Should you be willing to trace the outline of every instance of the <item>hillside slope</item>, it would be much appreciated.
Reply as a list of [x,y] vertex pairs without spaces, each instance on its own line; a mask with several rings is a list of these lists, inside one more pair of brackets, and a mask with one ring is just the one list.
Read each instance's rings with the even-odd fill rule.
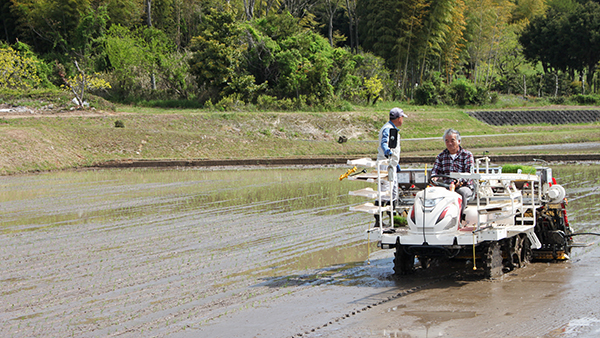
[[[142,112],[124,106],[116,112],[89,110],[54,111],[50,110],[24,110],[20,113],[0,113],[0,174],[91,166],[108,161],[131,160],[250,159],[348,157],[375,156],[378,130],[387,119],[387,108],[349,112],[217,113],[194,110],[171,110],[147,109]],[[406,110],[409,116],[401,128],[403,154],[407,156],[432,155],[444,148],[441,136],[444,130],[451,127],[459,130],[464,136],[479,135],[463,139],[463,145],[470,149],[496,147],[600,141],[600,126],[599,122],[562,125],[491,126],[479,121],[459,109],[414,108]],[[344,136],[348,142],[338,143],[340,136]],[[125,127],[116,127],[117,121]]]

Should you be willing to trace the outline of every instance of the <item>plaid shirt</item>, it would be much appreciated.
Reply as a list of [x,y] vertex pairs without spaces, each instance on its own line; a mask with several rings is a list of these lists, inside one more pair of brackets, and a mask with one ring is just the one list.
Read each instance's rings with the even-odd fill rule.
[[[474,164],[474,159],[473,154],[469,151],[459,147],[459,150],[455,159],[453,160],[447,148],[437,156],[432,171],[432,175],[448,175],[452,172],[465,173],[469,173]],[[473,189],[473,184],[472,180],[464,181],[466,180],[461,179],[461,185],[466,185]]]

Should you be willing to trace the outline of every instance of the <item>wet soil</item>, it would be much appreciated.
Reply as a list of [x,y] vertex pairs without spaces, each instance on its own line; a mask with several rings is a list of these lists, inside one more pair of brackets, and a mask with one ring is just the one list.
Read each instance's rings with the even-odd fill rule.
[[[600,332],[600,245],[573,249],[571,261],[559,263],[537,262],[495,280],[486,280],[466,262],[442,263],[402,279],[392,275],[392,250],[380,250],[362,237],[372,217],[349,212],[347,207],[364,201],[347,195],[347,191],[359,189],[358,182],[339,181],[340,168],[325,169],[211,170],[107,170],[61,172],[3,177],[0,185],[0,259],[3,265],[0,280],[0,337],[97,337],[101,336],[148,337],[466,337],[594,337]],[[570,199],[569,216],[576,231],[599,232],[600,195],[597,164],[567,169],[554,168]],[[579,235],[578,240],[590,243],[597,239]]]
[[[559,337],[597,337],[600,332],[600,293],[599,273],[600,263],[600,251],[597,247],[584,252],[576,252],[571,262],[536,262],[495,280],[483,280],[463,269],[461,276],[448,278],[414,293],[383,303],[372,310],[346,319],[342,323],[321,330],[320,336],[333,337]],[[416,274],[405,281],[427,281],[426,277]]]

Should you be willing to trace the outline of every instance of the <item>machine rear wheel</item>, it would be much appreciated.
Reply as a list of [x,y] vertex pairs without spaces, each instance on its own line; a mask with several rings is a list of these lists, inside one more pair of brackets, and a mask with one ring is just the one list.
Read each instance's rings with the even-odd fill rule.
[[484,274],[485,278],[493,278],[500,277],[503,273],[503,260],[501,248],[498,242],[491,242],[483,249],[482,258],[483,258]]
[[528,237],[524,235],[523,240],[521,252],[521,260],[523,265],[524,265],[531,262],[533,258],[533,253],[531,247],[531,243]]
[[394,271],[396,275],[404,275],[412,273],[414,269],[415,254],[410,254],[405,251],[405,247],[397,243],[394,261]]
[[504,263],[505,268],[509,271],[519,268],[523,267],[527,262],[523,259],[527,257],[525,257],[525,241],[528,241],[527,237],[523,234],[506,239],[505,247],[506,259]]

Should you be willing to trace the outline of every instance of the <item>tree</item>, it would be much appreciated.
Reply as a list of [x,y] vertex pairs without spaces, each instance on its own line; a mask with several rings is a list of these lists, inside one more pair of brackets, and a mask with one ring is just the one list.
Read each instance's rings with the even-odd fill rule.
[[283,12],[288,12],[294,16],[294,17],[301,18],[308,14],[311,8],[316,4],[318,0],[281,0],[281,4],[280,11]]
[[467,6],[468,10],[467,15],[467,25],[466,36],[468,41],[467,48],[469,57],[468,62],[467,76],[477,85],[484,76],[487,83],[489,76],[489,72],[498,58],[498,53],[499,47],[507,32],[512,11],[514,7],[514,3],[509,0],[467,0]]
[[384,0],[358,2],[361,21],[360,33],[363,47],[384,58],[389,69],[395,69],[402,93],[408,82],[415,84],[423,82],[436,68],[440,70],[443,62],[449,80],[454,68],[458,63],[461,53],[464,47],[463,33],[466,25],[465,16],[466,7],[463,0],[409,0],[400,2]]
[[[416,54],[414,50],[418,50],[419,44],[415,43],[419,40],[417,35],[423,25],[423,18],[426,13],[427,3],[422,0],[417,0],[406,3],[405,11],[406,15],[401,19],[400,23],[405,29],[404,34],[398,39],[396,48],[398,55],[398,61],[397,69],[400,69],[401,65],[400,61],[402,56],[404,57],[404,63],[402,72],[401,91],[404,94],[409,73],[409,64],[418,58],[412,58]],[[414,77],[412,82],[415,82]]]
[[358,21],[356,7],[357,9],[357,0],[345,0],[346,4],[345,9],[346,9],[346,13],[348,17],[349,23],[350,50],[354,53],[358,53]]
[[324,3],[328,21],[328,26],[327,24],[328,30],[328,36],[330,44],[333,48],[334,44],[333,39],[333,21],[335,14],[338,9],[341,0],[324,0]]
[[369,103],[375,104],[380,97],[380,95],[383,90],[383,85],[381,79],[380,80],[376,74],[376,76],[368,79],[365,79],[364,84],[364,88],[363,92],[366,97],[366,101]]
[[440,59],[443,69],[439,71],[446,75],[446,83],[450,83],[456,68],[457,68],[460,61],[460,56],[465,47],[466,41],[464,38],[464,32],[466,28],[466,22],[465,18],[466,6],[463,1],[457,1],[455,5],[452,9],[449,14],[451,24],[448,27],[443,44],[441,46]]
[[5,41],[12,43],[14,42],[17,35],[16,27],[17,23],[18,17],[13,14],[12,9],[12,4],[11,0],[0,0],[0,27],[1,31],[0,36],[3,36]]
[[514,25],[512,25],[513,31],[511,37],[507,37],[503,42],[499,44],[497,56],[495,60],[495,70],[497,77],[490,83],[490,87],[495,90],[501,91],[509,94],[517,92],[520,87],[522,87],[522,80],[523,70],[526,63],[521,46],[518,41],[518,28]]
[[35,50],[42,54],[54,52],[55,53],[66,54],[71,53],[74,42],[77,29],[83,16],[90,12],[90,5],[89,0],[13,0],[12,12],[19,17],[18,24],[19,30],[24,33],[21,36],[25,41],[34,46]]
[[92,6],[96,8],[102,6],[106,6],[109,19],[107,27],[117,24],[126,27],[130,27],[138,25],[141,23],[142,14],[144,10],[141,0],[109,0],[99,1],[97,0],[92,2]]
[[359,34],[362,40],[361,44],[365,50],[370,51],[386,60],[386,64],[389,68],[394,69],[398,62],[399,51],[397,47],[397,42],[402,34],[408,31],[402,20],[403,16],[406,12],[402,2],[387,0],[374,0],[370,1],[359,1],[357,5],[357,12],[361,25],[359,28]]
[[37,63],[40,62],[35,58],[20,54],[11,47],[9,46],[0,46],[0,89],[11,89],[24,90],[36,88],[40,85],[41,80],[38,74],[38,67]]
[[[422,52],[422,63],[420,69],[419,83],[423,83],[423,77],[426,67],[426,61],[429,59],[439,59],[443,51],[444,47],[448,47],[448,51],[456,49],[465,27],[465,22],[463,17],[464,3],[460,0],[440,0],[430,2],[424,20],[422,38],[425,42]],[[451,31],[454,35],[452,40],[448,41],[448,36]],[[453,54],[447,54],[446,57],[453,58]],[[446,42],[451,42],[447,46]]]
[[546,16],[539,16],[531,20],[519,37],[519,41],[523,48],[523,54],[527,60],[533,63],[540,62],[545,72],[549,72],[550,69],[567,70],[567,64],[560,61],[562,59],[560,55],[562,50],[565,50],[567,41],[563,39],[558,33],[561,32],[563,24],[562,22],[563,18],[562,14],[554,9],[550,9]]
[[510,22],[520,24],[526,24],[533,18],[538,16],[543,15],[546,10],[546,4],[544,0],[520,0],[515,2],[515,5],[512,10]]
[[246,18],[246,20],[252,20],[254,17],[254,11],[256,0],[243,0],[244,7]]
[[600,59],[600,4],[592,1],[587,1],[584,5],[577,8],[574,12],[570,14],[568,18],[565,22],[568,26],[565,33],[571,38],[567,53],[576,60],[574,67],[576,71],[587,71],[587,74],[592,75]]
[[319,35],[310,31],[289,37],[281,41],[281,52],[275,56],[280,72],[277,87],[278,95],[285,96],[294,95],[296,99],[302,95],[314,98],[321,101],[331,97],[333,93],[333,89],[328,80],[328,71],[332,64],[331,54],[332,50],[326,39]]
[[114,25],[110,27],[104,40],[104,50],[109,61],[116,82],[114,88],[121,91],[124,96],[133,91],[136,85],[138,76],[144,73],[144,50],[140,42],[138,37],[127,28],[119,25]]
[[101,6],[95,9],[90,8],[87,13],[83,14],[75,30],[71,49],[77,57],[86,62],[92,49],[96,47],[98,42],[104,35],[107,29],[109,18],[106,6]]
[[568,4],[560,3],[556,4],[552,3],[546,15],[534,18],[525,28],[518,40],[523,47],[523,54],[528,61],[541,63],[546,73],[554,69],[569,72],[581,72],[586,71],[592,75],[600,59],[600,6],[597,2],[588,1],[583,5],[575,3]]
[[211,10],[203,17],[202,30],[199,35],[193,38],[191,48],[193,55],[190,61],[190,71],[196,78],[199,88],[206,91],[208,98],[217,101],[220,97],[222,90],[227,86],[227,82],[238,74],[242,50],[241,37],[243,31],[240,26],[235,20],[234,15],[231,10],[219,11],[215,10]]
[[[174,42],[162,31],[152,27],[141,27],[133,30],[119,25],[113,25],[108,31],[103,41],[103,46],[114,79],[113,92],[119,99],[127,99],[139,94],[143,87],[142,83],[147,83],[152,73],[157,78],[156,89],[174,94],[181,96],[187,96],[185,77],[188,70],[188,64],[183,61],[185,56],[177,51]],[[155,99],[159,93],[153,92],[152,94]]]
[[329,71],[333,64],[333,49],[323,37],[311,31],[302,28],[299,19],[295,18],[288,13],[278,15],[272,14],[262,19],[258,19],[248,28],[249,38],[248,50],[245,54],[248,60],[245,64],[250,74],[254,76],[258,83],[268,82],[270,92],[279,98],[300,98],[300,96],[310,97],[316,101],[322,101],[333,96],[333,89],[329,77]]
[[189,46],[193,37],[198,35],[200,32],[203,13],[206,9],[214,7],[219,8],[221,1],[218,2],[214,0],[173,0],[174,2],[175,28],[169,36],[171,36],[180,50]]

